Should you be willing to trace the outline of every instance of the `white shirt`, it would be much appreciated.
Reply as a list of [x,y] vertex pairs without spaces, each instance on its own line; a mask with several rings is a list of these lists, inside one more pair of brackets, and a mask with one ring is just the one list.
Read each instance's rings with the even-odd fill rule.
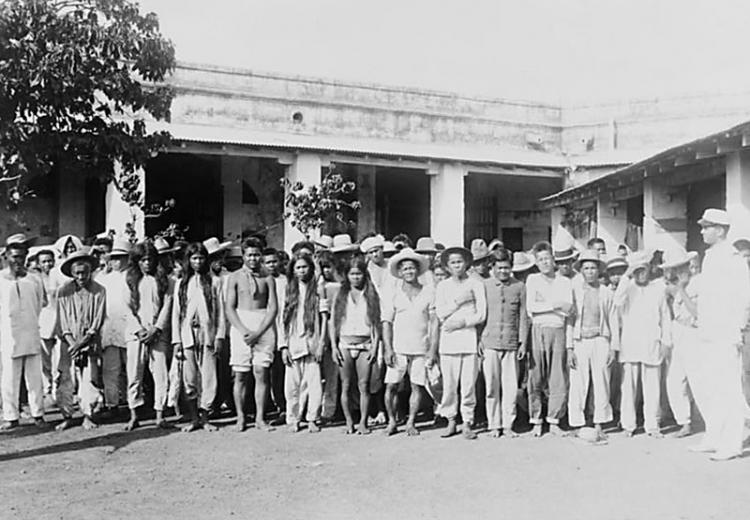
[[98,282],[106,289],[106,317],[101,331],[102,341],[102,347],[115,346],[125,348],[126,344],[125,331],[129,315],[131,311],[129,307],[129,291],[126,284],[125,277],[125,272],[114,271],[99,277]]
[[393,323],[393,349],[395,353],[405,355],[423,355],[429,350],[429,326],[430,318],[435,312],[435,289],[431,286],[422,286],[421,290],[411,299],[407,295],[404,289],[405,282],[399,281],[381,298],[382,310],[382,321]]
[[14,358],[41,353],[41,339],[39,331],[39,316],[46,299],[45,290],[42,280],[36,274],[28,273],[20,278],[14,279],[7,268],[0,272],[0,351],[3,355]]

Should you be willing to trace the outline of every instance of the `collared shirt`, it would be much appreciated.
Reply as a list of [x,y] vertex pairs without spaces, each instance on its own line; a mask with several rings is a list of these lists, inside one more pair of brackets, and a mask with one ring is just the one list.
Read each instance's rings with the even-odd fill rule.
[[487,302],[487,318],[481,336],[483,347],[495,350],[517,350],[526,333],[528,320],[526,309],[526,292],[525,285],[515,278],[510,278],[507,282],[503,282],[493,277],[484,280]]
[[390,291],[386,292],[381,299],[382,311],[382,321],[393,323],[393,349],[395,353],[405,355],[423,355],[429,350],[429,325],[431,317],[435,317],[435,290],[430,286],[423,286],[411,299],[407,294],[404,288],[406,284],[402,280],[398,280]]
[[620,361],[644,363],[650,365],[660,365],[663,359],[660,344],[667,345],[671,344],[671,317],[667,304],[665,286],[663,280],[655,280],[650,282],[645,286],[638,285],[630,277],[623,277],[614,296],[614,304],[620,312],[621,322]]
[[600,287],[592,287],[588,284],[584,283],[583,290],[583,298],[581,316],[581,335],[583,339],[593,338],[602,335],[601,324],[601,320],[602,314],[599,301]]
[[73,281],[69,281],[58,290],[57,301],[61,337],[72,336],[74,341],[79,341],[88,333],[94,336],[95,345],[100,345],[100,332],[104,322],[106,306],[106,290],[102,285],[92,280],[86,286],[80,287]]
[[28,272],[24,277],[14,278],[6,267],[0,274],[0,350],[5,355],[9,354],[14,358],[41,353],[41,339],[39,331],[39,317],[42,308],[46,302],[46,296],[43,281],[36,275]]
[[573,304],[573,287],[570,279],[559,274],[551,278],[541,273],[535,273],[528,276],[526,283],[527,312],[532,319],[532,324],[554,327],[564,327],[567,315],[561,311],[553,309],[556,303],[561,303]]
[[[452,277],[439,283],[436,290],[436,313],[441,322],[440,341],[440,354],[466,354],[477,353],[477,327],[486,320],[487,304],[484,283],[468,275],[465,279],[457,280]],[[450,319],[463,320],[464,326],[459,329],[449,331],[445,329],[445,322]]]
[[99,278],[98,283],[104,287],[106,291],[106,316],[101,332],[102,343],[103,347],[114,346],[125,348],[126,344],[125,331],[128,321],[128,317],[131,312],[129,306],[129,293],[126,282],[125,276],[125,272],[113,271]]
[[750,304],[750,271],[746,262],[727,240],[711,247],[706,251],[701,274],[701,280],[697,292],[698,326],[700,337],[707,341],[726,343],[730,345],[742,343],[742,330],[747,323]]

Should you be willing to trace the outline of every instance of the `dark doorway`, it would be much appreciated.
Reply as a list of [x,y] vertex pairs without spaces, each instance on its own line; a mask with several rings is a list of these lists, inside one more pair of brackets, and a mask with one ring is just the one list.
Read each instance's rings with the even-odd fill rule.
[[86,236],[93,236],[105,230],[106,222],[106,204],[105,200],[106,194],[106,185],[100,177],[88,177],[85,181],[85,221]]
[[223,238],[223,190],[221,182],[221,165],[220,156],[170,153],[160,155],[150,161],[146,169],[146,195],[148,204],[161,203],[169,199],[174,199],[175,207],[159,217],[146,217],[146,234],[150,236],[165,229],[172,222],[183,228],[187,228],[186,238],[191,241],[203,240],[212,236]]
[[406,233],[414,242],[420,237],[430,235],[430,193],[429,178],[424,172],[397,168],[378,168],[376,174],[376,211],[377,231],[384,234],[389,239],[400,233]]
[[693,183],[688,186],[687,207],[688,233],[687,231],[687,249],[690,251],[697,251],[702,255],[705,250],[705,245],[700,233],[700,227],[697,223],[706,208],[717,208],[724,209],[726,205],[726,184],[725,175],[720,175],[709,179]]
[[524,250],[523,237],[523,228],[517,227],[503,227],[501,230],[501,235],[504,246],[508,250],[516,252]]

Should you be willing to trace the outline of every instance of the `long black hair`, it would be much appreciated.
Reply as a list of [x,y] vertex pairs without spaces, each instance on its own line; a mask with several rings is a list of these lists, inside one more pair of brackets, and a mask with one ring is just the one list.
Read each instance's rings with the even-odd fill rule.
[[169,283],[166,275],[158,269],[159,259],[158,252],[151,241],[144,241],[135,245],[130,256],[130,263],[126,275],[126,282],[130,292],[130,297],[129,306],[132,312],[136,315],[140,309],[140,303],[139,284],[144,276],[141,270],[139,262],[145,257],[149,256],[153,257],[154,261],[151,270],[148,274],[154,276],[157,282],[158,298],[158,305],[160,309],[164,300],[164,296],[168,290]]
[[[209,317],[213,320],[214,312],[214,305],[212,289],[212,280],[207,250],[203,244],[199,242],[195,242],[188,245],[185,251],[183,262],[183,274],[179,282],[178,296],[180,307],[180,322],[184,319],[187,306],[187,290],[190,279],[194,274],[198,276],[200,284],[206,303]],[[197,254],[202,255],[205,259],[202,267],[196,272],[190,264],[190,257]]]
[[[307,283],[307,288],[305,298],[303,305],[303,320],[305,332],[309,334],[313,334],[315,330],[315,321],[318,317],[319,301],[316,284],[314,283],[315,275],[315,265],[313,259],[309,255],[296,253],[292,258],[287,267],[287,282],[285,304],[283,312],[283,323],[285,332],[289,333],[292,321],[295,319],[299,304],[299,283]],[[302,261],[306,263],[308,267],[308,274],[307,279],[298,281],[294,271],[295,266],[298,261]]]
[[334,329],[337,335],[339,334],[342,321],[346,313],[347,302],[352,288],[349,279],[349,272],[355,268],[359,269],[363,274],[364,280],[363,293],[367,306],[367,316],[371,327],[376,328],[380,328],[380,302],[378,294],[370,278],[366,261],[362,255],[356,255],[347,261],[343,270],[343,281],[334,304]]

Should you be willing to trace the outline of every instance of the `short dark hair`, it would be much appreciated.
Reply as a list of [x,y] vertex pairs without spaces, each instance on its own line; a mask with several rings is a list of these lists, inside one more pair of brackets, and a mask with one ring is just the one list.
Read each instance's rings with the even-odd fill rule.
[[509,250],[505,248],[499,248],[492,256],[492,266],[499,262],[508,262],[512,267],[513,263],[512,256]]
[[589,239],[587,243],[587,248],[592,248],[597,244],[599,244],[606,245],[605,241],[601,238],[597,237],[592,237],[594,238]]
[[36,256],[37,258],[43,255],[49,255],[53,257],[55,256],[53,251],[49,249],[42,249],[36,253]]
[[541,252],[547,251],[551,254],[553,253],[553,249],[550,243],[546,241],[541,241],[534,244],[532,248],[532,254],[535,255]]
[[315,247],[314,243],[310,241],[304,240],[305,241],[300,241],[296,243],[292,246],[292,254],[298,253],[297,252],[301,249],[308,249],[313,252],[315,251]]
[[274,248],[265,248],[262,252],[262,256],[276,256],[278,260],[278,250]]
[[22,250],[28,253],[29,247],[26,243],[13,243],[11,244],[6,246],[5,250],[7,251],[16,250]]
[[413,246],[412,242],[408,235],[404,233],[400,233],[393,237],[392,242],[396,243],[397,242],[401,242],[405,243],[405,247],[407,247],[412,248]]
[[250,237],[245,239],[242,244],[242,248],[243,252],[250,248],[258,249],[262,252],[264,249],[264,244],[259,238],[255,237]]
[[97,237],[93,242],[93,246],[107,246],[111,248],[113,244],[113,242],[111,238],[107,237]]

